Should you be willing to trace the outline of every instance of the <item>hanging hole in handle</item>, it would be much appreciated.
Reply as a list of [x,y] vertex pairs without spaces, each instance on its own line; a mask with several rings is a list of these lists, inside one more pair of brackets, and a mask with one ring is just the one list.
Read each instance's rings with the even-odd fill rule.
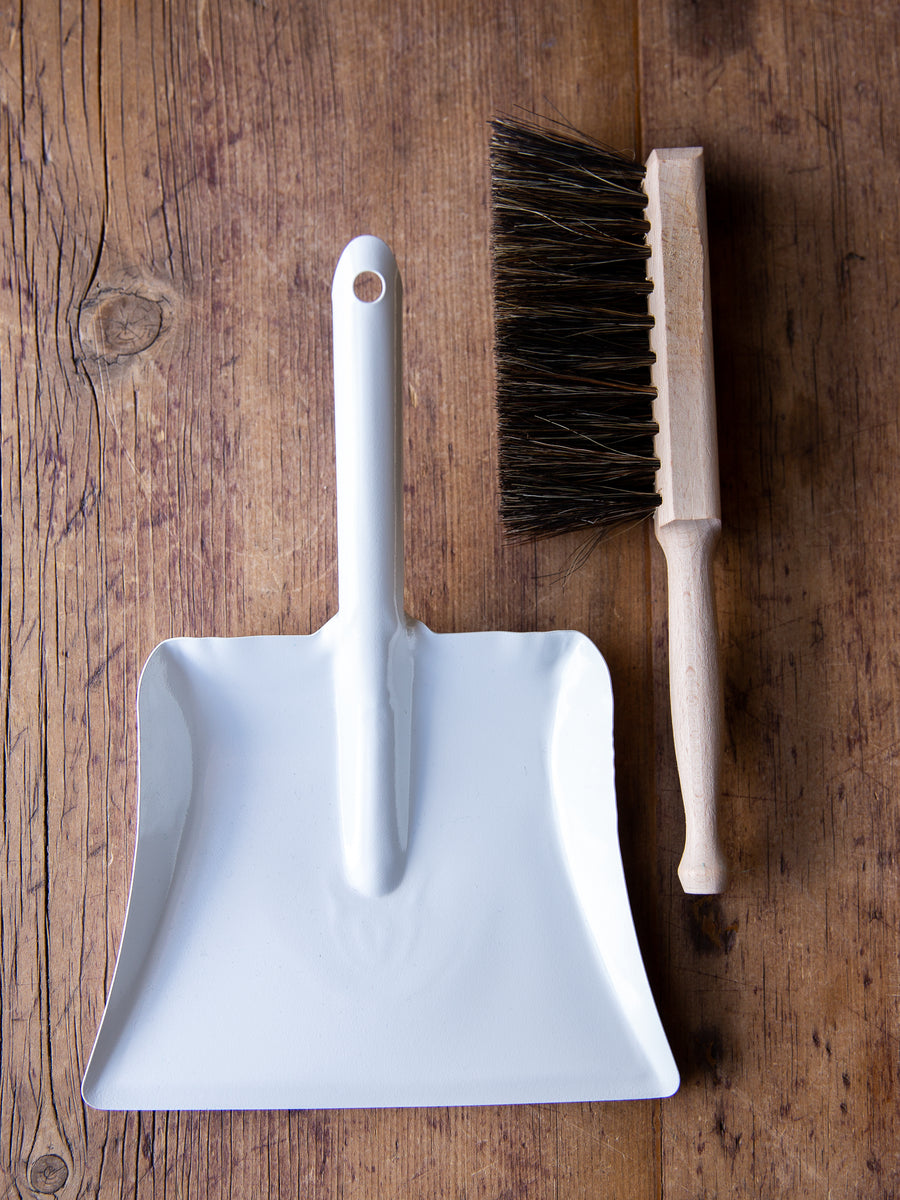
[[381,275],[373,271],[367,270],[359,273],[355,278],[353,285],[354,294],[358,299],[367,303],[371,303],[380,299],[384,291],[384,281]]

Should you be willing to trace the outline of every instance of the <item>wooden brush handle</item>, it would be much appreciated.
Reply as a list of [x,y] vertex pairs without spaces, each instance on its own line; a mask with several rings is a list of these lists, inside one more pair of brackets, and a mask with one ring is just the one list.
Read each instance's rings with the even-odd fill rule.
[[686,842],[678,873],[685,893],[708,894],[723,891],[728,869],[718,840],[717,813],[723,730],[722,684],[718,662],[718,639],[712,576],[712,558],[721,528],[720,520],[712,519],[675,521],[657,528],[657,536],[667,559],[669,622],[669,666],[672,727],[686,820]]
[[711,573],[712,553],[721,529],[703,155],[700,147],[654,150],[647,161],[646,183],[650,254],[647,271],[654,284],[649,306],[654,322],[650,343],[656,357],[652,373],[657,393],[654,411],[659,428],[656,445],[660,465],[656,480],[661,500],[654,522],[668,565],[671,711],[677,760],[686,816],[686,844],[678,875],[687,893],[717,893],[725,887],[726,869],[718,839],[716,814],[722,746],[722,688],[718,664],[718,641]]

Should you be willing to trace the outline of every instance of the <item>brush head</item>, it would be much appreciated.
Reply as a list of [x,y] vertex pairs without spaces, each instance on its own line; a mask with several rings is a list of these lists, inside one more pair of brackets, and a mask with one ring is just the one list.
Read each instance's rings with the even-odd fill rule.
[[650,515],[658,504],[651,367],[647,232],[642,165],[591,140],[500,118],[491,123],[492,242],[499,447],[500,512],[506,531],[514,536],[534,536],[587,528],[600,534]]

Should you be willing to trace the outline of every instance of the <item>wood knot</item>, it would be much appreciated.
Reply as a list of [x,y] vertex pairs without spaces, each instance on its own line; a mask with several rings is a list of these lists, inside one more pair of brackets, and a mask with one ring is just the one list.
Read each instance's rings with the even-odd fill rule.
[[691,899],[690,908],[689,930],[695,950],[702,954],[729,953],[735,944],[738,927],[738,921],[726,923],[721,904],[714,898]]
[[34,1192],[42,1194],[54,1194],[65,1185],[69,1174],[68,1166],[63,1158],[55,1154],[45,1154],[36,1159],[29,1169],[29,1184]]
[[151,346],[160,335],[164,322],[164,302],[126,289],[108,289],[96,293],[82,304],[79,321],[79,336],[86,356],[108,364],[137,355]]

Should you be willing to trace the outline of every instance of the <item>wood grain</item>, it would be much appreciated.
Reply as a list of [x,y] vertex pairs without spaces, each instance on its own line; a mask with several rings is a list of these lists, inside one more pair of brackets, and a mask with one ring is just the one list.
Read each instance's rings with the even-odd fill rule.
[[[898,288],[896,25],[889,6],[725,4],[718,0],[610,0],[589,4],[413,2],[84,4],[35,0],[0,16],[0,142],[7,188],[0,214],[3,820],[0,944],[0,1196],[465,1197],[892,1195],[900,1188],[896,1107],[898,1033],[897,582],[895,551],[898,362],[892,323]],[[84,1109],[78,1087],[119,943],[130,870],[136,802],[134,700],[139,668],[155,642],[172,634],[310,632],[334,611],[336,597],[329,283],[340,248],[359,231],[387,237],[401,262],[406,294],[407,609],[437,630],[579,627],[596,639],[613,672],[622,850],[647,967],[683,1072],[682,1091],[665,1103],[373,1112],[102,1114]],[[734,879],[719,900],[684,899],[674,874],[684,834],[667,716],[664,577],[660,554],[643,528],[620,538],[573,571],[577,543],[504,546],[495,510],[487,192],[487,118],[515,107],[553,111],[616,146],[706,145],[724,527],[716,584],[725,655],[727,745],[723,818]]]
[[[897,713],[896,490],[890,488],[900,433],[892,397],[899,371],[893,316],[898,297],[898,221],[891,195],[897,171],[896,13],[881,4],[862,11],[835,4],[729,6],[706,0],[697,5],[641,4],[641,114],[644,145],[696,143],[705,145],[716,363],[723,523],[717,594],[724,652],[727,746],[721,815],[733,880],[718,904],[686,904],[669,945],[668,979],[680,1018],[682,1056],[693,1060],[677,1103],[663,1109],[663,1178],[687,1180],[693,1196],[826,1195],[888,1197],[900,1191],[897,1115],[898,1009]],[[661,805],[674,801],[662,705],[657,704]],[[663,578],[658,555],[654,562],[654,614],[660,613]]]

